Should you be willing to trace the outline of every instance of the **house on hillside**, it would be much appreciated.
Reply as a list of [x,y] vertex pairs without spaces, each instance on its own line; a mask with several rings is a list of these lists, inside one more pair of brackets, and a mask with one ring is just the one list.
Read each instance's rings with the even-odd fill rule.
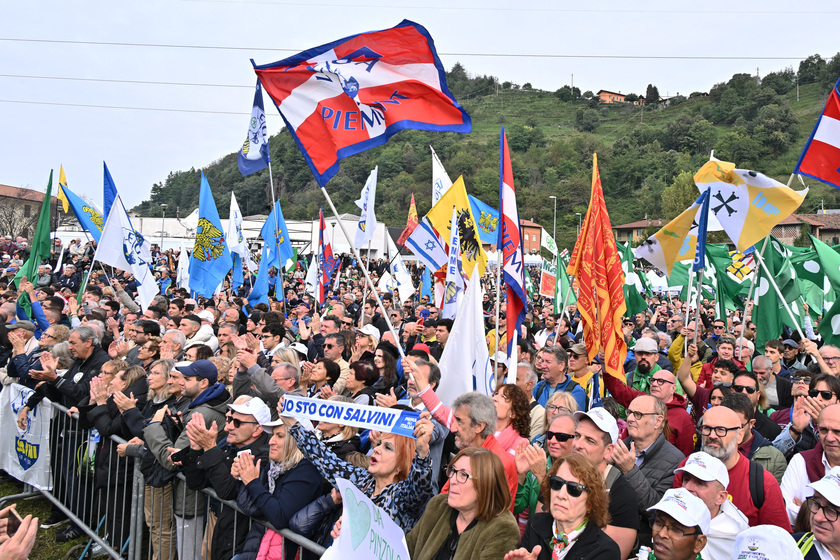
[[537,254],[540,252],[541,244],[541,238],[542,226],[532,221],[520,219],[523,239],[522,240],[524,254]]
[[781,243],[792,244],[802,234],[810,234],[824,242],[830,245],[840,245],[840,212],[833,212],[822,214],[792,214],[772,229],[772,233]]
[[[0,184],[0,235],[10,235],[14,237],[20,236],[30,239],[36,228],[45,193],[30,189]],[[57,205],[56,197],[52,197],[52,206]],[[52,207],[50,215],[55,215]]]
[[648,226],[653,225],[659,228],[664,224],[662,219],[652,220],[647,219],[616,226],[612,228],[617,241],[623,243],[631,242],[636,243],[642,240],[646,239],[645,231]]
[[610,104],[613,103],[631,103],[634,105],[639,105],[644,104],[644,98],[640,96],[637,100],[631,102],[626,100],[626,95],[619,92],[614,92],[606,90],[601,90],[596,93],[600,103]]

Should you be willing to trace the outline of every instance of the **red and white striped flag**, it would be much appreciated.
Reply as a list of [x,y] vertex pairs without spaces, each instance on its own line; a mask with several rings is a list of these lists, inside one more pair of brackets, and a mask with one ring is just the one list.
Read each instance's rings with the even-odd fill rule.
[[830,94],[823,112],[818,120],[794,170],[795,173],[808,176],[826,183],[840,189],[840,89],[840,80],[838,80]]

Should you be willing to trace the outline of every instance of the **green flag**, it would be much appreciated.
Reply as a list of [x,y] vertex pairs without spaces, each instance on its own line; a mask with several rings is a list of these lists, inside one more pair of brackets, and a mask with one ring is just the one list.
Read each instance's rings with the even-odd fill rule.
[[572,284],[571,278],[569,276],[566,271],[566,266],[557,266],[557,278],[555,286],[554,313],[557,314],[564,312],[562,308],[564,299],[568,295],[568,299],[566,302],[566,306],[577,302],[576,295],[574,289],[570,289]]
[[617,242],[617,246],[625,279],[623,290],[628,315],[634,315],[647,309],[647,303],[640,293],[640,288],[644,289],[634,267],[634,256],[629,243],[625,245]]
[[535,299],[535,291],[530,274],[526,269],[525,276],[525,284],[528,300],[534,303]]
[[738,297],[741,287],[729,274],[727,270],[732,265],[732,259],[727,245],[721,244],[706,244],[707,268],[711,271],[714,284],[716,304],[716,317],[724,317],[727,310],[743,309],[743,304]]
[[[45,197],[43,201],[35,233],[31,245],[30,256],[15,276],[14,283],[19,289],[21,280],[24,276],[30,281],[37,278],[38,267],[42,262],[50,257],[51,251],[50,241],[51,225],[51,193],[53,174],[51,170]],[[28,296],[25,292],[19,296],[18,303],[24,311],[28,317],[32,318],[31,305]]]
[[[790,250],[771,236],[771,240],[763,257],[767,270],[760,267],[755,289],[754,298],[756,308],[753,321],[757,324],[756,341],[756,348],[762,347],[767,340],[777,339],[784,325],[794,328],[801,326],[803,308],[799,302],[802,295],[797,277],[789,258]],[[783,296],[790,306],[796,320],[792,320],[778,296],[768,276],[768,271],[770,277],[774,278]],[[760,266],[758,262],[758,256],[756,256],[756,265]]]

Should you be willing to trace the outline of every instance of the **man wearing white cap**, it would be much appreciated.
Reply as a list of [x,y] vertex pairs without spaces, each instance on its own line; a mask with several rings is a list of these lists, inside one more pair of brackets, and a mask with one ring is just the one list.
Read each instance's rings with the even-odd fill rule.
[[832,467],[823,478],[808,485],[813,490],[814,495],[808,498],[805,503],[810,513],[811,533],[799,533],[793,535],[805,560],[835,560],[840,557],[840,500],[840,467]]
[[748,529],[738,535],[735,542],[734,553],[729,558],[736,560],[795,560],[803,558],[797,547],[796,542],[789,533],[779,527],[772,525],[760,525]]
[[609,525],[604,529],[605,533],[617,543],[621,551],[621,558],[627,558],[635,544],[640,525],[636,495],[632,487],[618,469],[609,464],[619,432],[616,421],[603,407],[597,407],[585,412],[575,412],[574,417],[578,422],[575,432],[573,452],[589,458],[599,469],[603,475],[610,499],[609,510],[611,520]]
[[650,560],[694,560],[706,545],[710,522],[710,513],[701,500],[683,488],[667,490],[658,504],[648,508],[648,512],[656,512],[651,524],[653,531],[653,554],[649,556]]
[[702,451],[690,455],[684,466],[676,470],[682,473],[682,487],[704,502],[710,513],[711,521],[709,529],[706,533],[707,543],[702,552],[703,560],[731,560],[737,535],[750,527],[748,519],[728,498],[729,475],[725,465],[718,459]]

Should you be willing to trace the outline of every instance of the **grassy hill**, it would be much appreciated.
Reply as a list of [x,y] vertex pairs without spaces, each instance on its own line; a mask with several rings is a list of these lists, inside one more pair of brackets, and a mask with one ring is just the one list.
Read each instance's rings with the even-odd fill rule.
[[[760,80],[743,73],[715,86],[710,93],[642,106],[627,104],[601,105],[576,91],[564,102],[558,92],[546,92],[507,84],[497,88],[494,77],[469,77],[459,64],[448,75],[449,87],[472,117],[473,129],[470,134],[403,131],[385,145],[341,161],[341,170],[327,185],[340,213],[357,211],[353,203],[373,166],[379,165],[377,216],[389,226],[404,226],[410,197],[414,192],[421,215],[431,207],[431,156],[428,146],[433,145],[453,180],[463,174],[469,192],[494,206],[498,201],[498,139],[500,126],[504,124],[510,144],[521,217],[552,227],[553,203],[548,196],[557,196],[557,235],[560,246],[572,245],[577,227],[577,212],[584,212],[588,203],[593,152],[597,152],[608,207],[613,225],[645,218],[671,218],[697,195],[676,181],[696,172],[714,148],[716,157],[762,172],[786,182],[821,110],[833,79],[825,77],[799,87],[799,100],[790,73],[771,74]],[[314,219],[324,200],[290,135],[284,131],[270,139],[275,186],[287,219]],[[230,192],[234,190],[245,214],[267,213],[271,205],[266,171],[244,178],[239,174],[234,153],[203,169],[213,189],[221,215],[226,215]],[[154,185],[150,199],[134,209],[146,215],[156,215],[160,202],[180,206],[183,215],[197,206],[199,170],[171,172],[165,182]],[[812,190],[802,210],[809,212],[824,199],[826,207],[840,206],[840,191],[810,180]]]

